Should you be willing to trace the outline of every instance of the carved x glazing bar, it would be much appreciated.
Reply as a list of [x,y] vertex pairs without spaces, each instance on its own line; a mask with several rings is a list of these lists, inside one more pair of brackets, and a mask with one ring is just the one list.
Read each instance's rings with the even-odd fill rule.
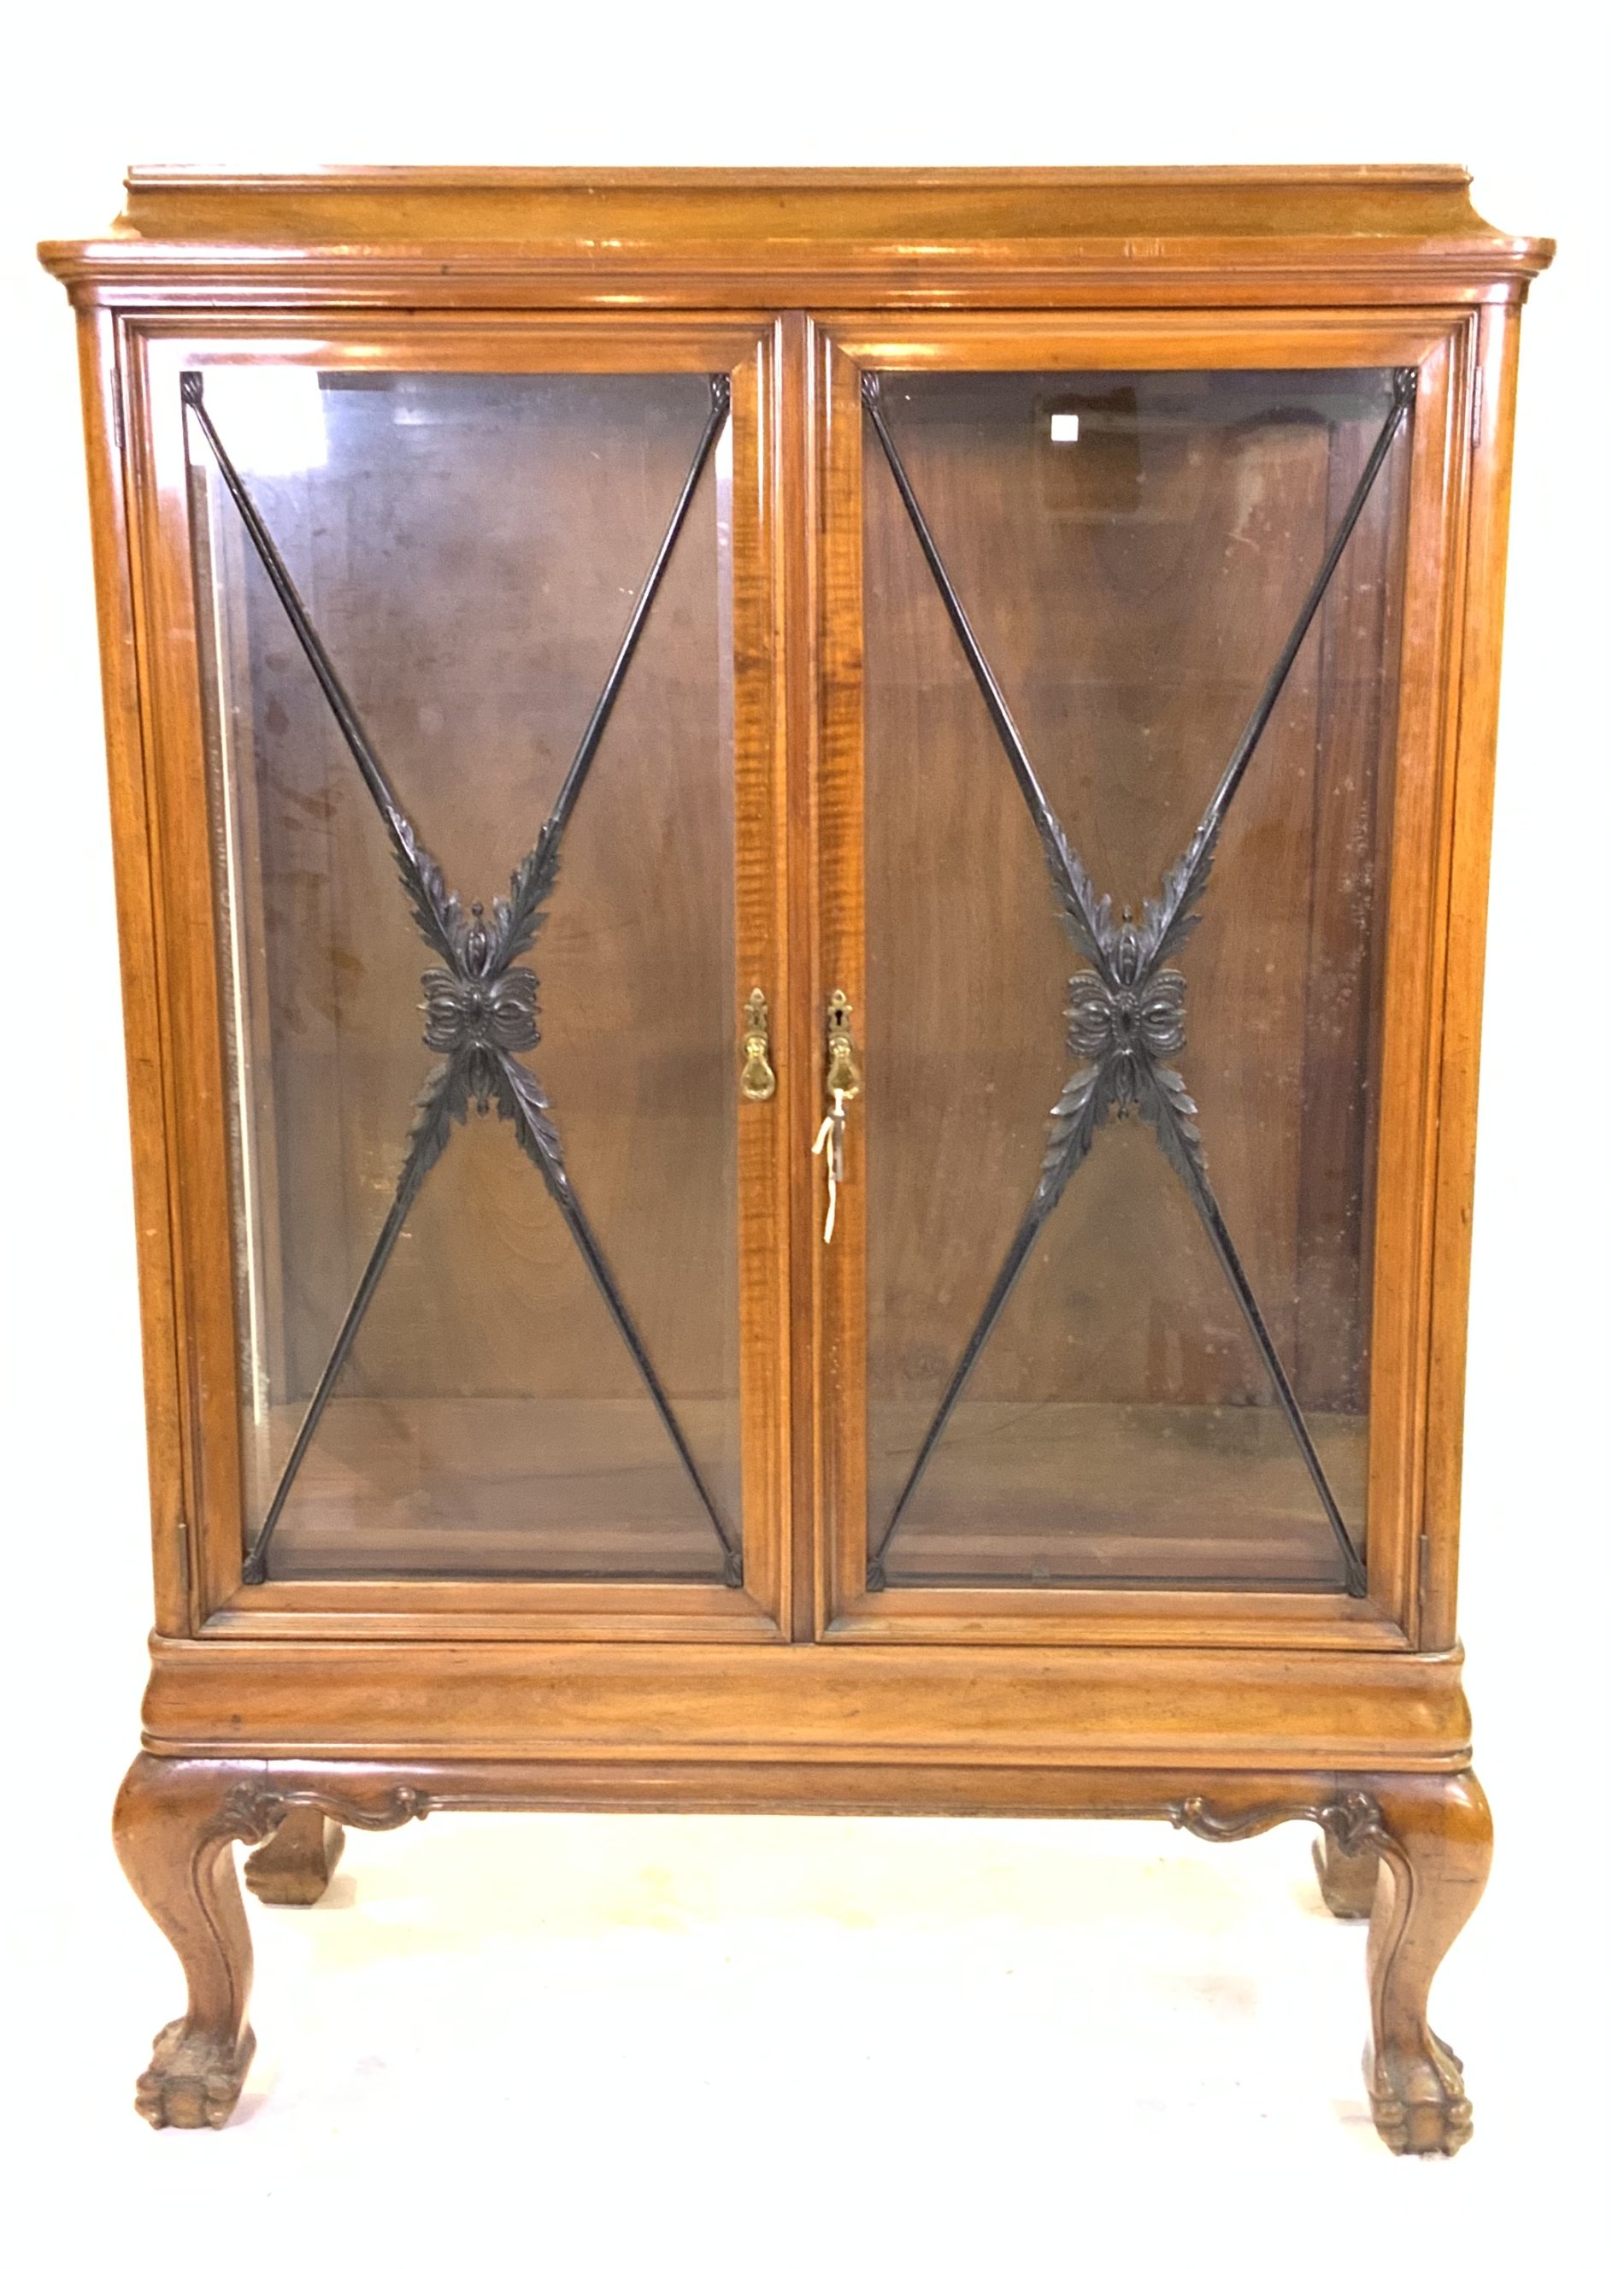
[[142,1745],[115,1817],[129,1877],[181,1958],[189,1998],[138,2085],[153,2124],[223,2125],[247,2070],[249,1947],[232,1847],[262,1899],[319,1897],[343,1837],[459,1806],[1030,1813],[1155,1818],[1219,1840],[1312,1820],[1331,1911],[1370,1918],[1372,2115],[1394,2149],[1454,2151],[1471,2132],[1459,2063],[1428,2024],[1430,1979],[1486,1880],[1491,1831],[1470,1758],[1453,1607],[1477,1031],[1517,320],[1550,246],[1485,225],[1453,168],[1338,171],[772,174],[368,172],[268,179],[139,173],[107,239],[43,248],[78,310],[104,659],[139,1215],[157,1609]]

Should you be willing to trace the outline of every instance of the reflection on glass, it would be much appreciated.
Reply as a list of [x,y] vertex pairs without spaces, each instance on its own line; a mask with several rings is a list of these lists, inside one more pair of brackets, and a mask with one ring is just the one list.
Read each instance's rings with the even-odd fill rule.
[[[210,369],[189,424],[199,608],[212,741],[222,987],[231,1056],[246,1539],[277,1509],[267,1572],[278,1578],[355,1573],[720,1578],[739,1526],[727,437],[704,376],[459,376]],[[506,957],[494,941],[498,904],[558,798],[711,420],[720,428],[580,790],[533,937]],[[203,427],[205,410],[408,821],[461,902],[444,922],[402,886],[399,846],[335,718]],[[331,1360],[381,1233],[388,1254],[341,1361]],[[405,1160],[423,1165],[394,1241]],[[321,1415],[290,1467],[314,1395]]]
[[[1182,1582],[1358,1588],[1368,1475],[1370,1176],[1380,997],[1376,948],[1398,640],[1407,430],[1402,376],[1356,372],[904,375],[882,381],[866,426],[866,541],[869,1545],[884,1584]],[[1200,845],[1202,819],[1372,467],[1366,499],[1186,899],[1192,920],[1148,942],[1173,900],[1164,877]],[[1054,1113],[1069,1080],[1091,1117],[1051,1209],[1040,1197],[1070,1123]],[[966,654],[978,641],[1049,811],[1044,817]],[[1070,929],[1056,914],[1059,832],[1110,907],[1091,913],[1074,877]],[[901,470],[952,590],[943,595],[900,489]]]

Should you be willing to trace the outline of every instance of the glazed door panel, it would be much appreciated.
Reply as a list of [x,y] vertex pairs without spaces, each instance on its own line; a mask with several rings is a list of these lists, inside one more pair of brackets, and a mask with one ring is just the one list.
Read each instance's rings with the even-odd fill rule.
[[1388,985],[1392,941],[1415,935],[1425,874],[1404,867],[1398,751],[1425,729],[1428,669],[1406,646],[1406,610],[1428,600],[1425,528],[1451,381],[1447,343],[1339,333],[1200,338],[1185,325],[1121,335],[921,325],[825,344],[824,835],[842,878],[824,940],[823,978],[849,994],[860,1092],[839,1112],[845,1168],[825,1254],[826,1361],[863,1387],[860,1413],[833,1407],[824,1446],[836,1630],[892,1632],[951,1614],[1022,1628],[1232,1593],[1236,1609],[1348,1628],[1393,1605],[1405,1511],[1391,1452],[1398,1415],[1372,1368],[1383,1280],[1402,1299],[1400,1248],[1378,1239],[1400,1207],[1384,1142],[1384,1083],[1413,1038]]
[[231,1319],[230,1436],[220,1348],[200,1349],[211,1394],[202,1450],[236,1498],[233,1594],[239,1610],[343,1605],[380,1585],[432,1608],[499,1581],[514,1611],[720,1618],[742,1632],[777,1613],[782,1535],[776,1111],[770,1076],[741,1086],[745,999],[759,989],[771,1055],[780,925],[768,891],[776,818],[759,425],[767,342],[681,327],[560,331],[535,322],[453,340],[162,341],[146,362],[157,476],[178,608],[182,540],[196,636],[197,764],[185,808],[208,831],[218,1053],[201,1071],[219,1112],[197,1137],[222,1152],[225,1245],[196,1236],[196,1267]]

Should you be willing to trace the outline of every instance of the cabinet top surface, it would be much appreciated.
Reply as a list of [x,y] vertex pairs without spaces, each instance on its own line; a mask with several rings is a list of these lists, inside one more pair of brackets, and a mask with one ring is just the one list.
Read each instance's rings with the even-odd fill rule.
[[880,290],[950,289],[968,277],[1022,271],[1034,278],[1106,274],[1131,291],[1139,279],[1205,270],[1397,274],[1517,292],[1552,256],[1549,240],[1500,233],[1473,211],[1467,172],[1449,165],[1288,168],[889,169],[582,169],[373,167],[262,175],[158,166],[130,170],[124,209],[105,238],[41,247],[45,264],[78,292],[240,276],[268,262],[317,278],[447,256],[465,276],[602,268],[757,277],[771,290],[854,275]]

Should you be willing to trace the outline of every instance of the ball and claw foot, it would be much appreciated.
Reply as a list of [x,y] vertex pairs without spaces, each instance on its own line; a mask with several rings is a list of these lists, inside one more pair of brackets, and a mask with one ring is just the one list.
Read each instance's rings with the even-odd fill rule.
[[253,2032],[246,2029],[234,2058],[223,2051],[220,2042],[203,2035],[188,2034],[185,2019],[178,2019],[164,2028],[155,2038],[151,2062],[137,2083],[136,2110],[153,2128],[223,2129],[238,2102],[255,2049]]
[[1400,2059],[1391,2053],[1379,2063],[1368,2050],[1364,2069],[1373,2121],[1384,2144],[1398,2155],[1454,2155],[1473,2136],[1473,2106],[1465,2093],[1461,2062],[1447,2044],[1432,2036],[1430,2055]]

